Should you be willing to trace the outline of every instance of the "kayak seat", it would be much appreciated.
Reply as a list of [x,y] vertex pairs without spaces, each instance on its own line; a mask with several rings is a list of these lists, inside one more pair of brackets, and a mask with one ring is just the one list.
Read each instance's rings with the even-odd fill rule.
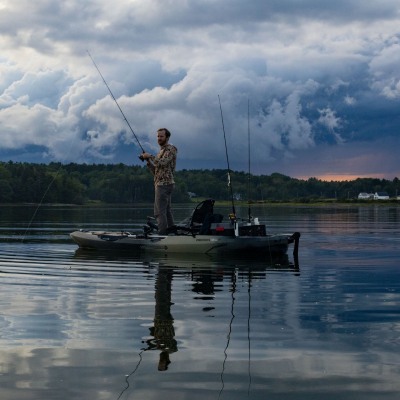
[[191,220],[190,222],[192,227],[195,224],[202,224],[207,216],[210,214],[213,214],[213,209],[215,201],[216,200],[210,199],[206,199],[198,204],[193,211],[191,216]]
[[211,199],[206,199],[198,204],[194,209],[190,217],[187,218],[172,227],[168,228],[168,232],[177,234],[181,233],[192,234],[192,235],[199,234],[210,234],[210,229],[211,223],[216,222],[221,222],[224,217],[220,214],[214,214],[213,211],[215,200]]

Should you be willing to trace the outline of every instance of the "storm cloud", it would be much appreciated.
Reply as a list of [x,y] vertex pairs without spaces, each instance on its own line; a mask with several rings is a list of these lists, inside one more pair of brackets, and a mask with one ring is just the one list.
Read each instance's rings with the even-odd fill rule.
[[143,147],[154,152],[157,148],[155,132],[158,127],[168,127],[172,133],[171,141],[179,148],[178,168],[222,168],[226,166],[219,98],[221,103],[232,169],[245,169],[247,164],[247,138],[250,131],[252,163],[255,173],[279,172],[298,177],[335,177],[372,176],[391,178],[400,175],[396,154],[399,147],[400,62],[400,4],[394,0],[368,2],[357,0],[326,2],[315,0],[294,1],[242,0],[122,0],[113,5],[104,0],[56,2],[50,0],[26,1],[0,0],[0,40],[2,51],[0,58],[0,159],[17,161],[110,162],[140,163],[137,157],[140,148],[88,55],[89,50]]

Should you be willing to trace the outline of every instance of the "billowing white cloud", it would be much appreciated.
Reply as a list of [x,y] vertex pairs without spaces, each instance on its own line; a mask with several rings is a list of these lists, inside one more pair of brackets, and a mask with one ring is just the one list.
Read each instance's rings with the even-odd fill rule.
[[400,37],[393,37],[387,47],[382,48],[376,56],[372,58],[370,64],[369,64],[373,82],[373,87],[383,95],[388,98],[393,99],[400,97],[400,72],[398,66],[400,62]]
[[344,141],[338,132],[338,131],[342,126],[341,120],[336,114],[330,107],[318,110],[320,114],[318,121],[320,124],[327,128],[328,132],[332,135],[337,143],[342,144]]
[[[230,154],[241,165],[249,126],[254,156],[261,168],[268,170],[269,163],[279,159],[283,162],[296,162],[296,154],[307,149],[315,151],[325,142],[345,146],[355,140],[395,135],[398,119],[385,117],[391,113],[382,104],[395,109],[400,103],[400,77],[397,66],[400,60],[399,17],[400,5],[394,0],[369,3],[351,0],[328,3],[317,0],[271,2],[262,0],[249,2],[242,0],[147,0],[122,0],[112,5],[104,0],[56,2],[48,0],[14,2],[3,0],[0,6],[0,43],[2,47],[0,62],[0,157],[6,160],[20,151],[29,162],[29,148],[43,154],[43,161],[55,160],[85,162],[107,161],[112,162],[126,161],[121,152],[121,145],[138,152],[137,142],[87,54],[89,49],[143,147],[156,152],[155,129],[165,126],[172,130],[172,141],[178,146],[182,166],[220,166],[224,150],[218,94],[221,101]],[[374,132],[369,110],[375,110],[377,128]],[[383,131],[376,110],[386,119]]]

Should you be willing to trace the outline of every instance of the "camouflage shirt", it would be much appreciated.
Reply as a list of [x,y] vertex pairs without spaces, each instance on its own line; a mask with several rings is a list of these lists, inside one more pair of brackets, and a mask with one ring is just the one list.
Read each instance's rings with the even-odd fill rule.
[[174,174],[176,166],[177,148],[171,144],[167,144],[162,147],[159,153],[155,156],[151,156],[150,160],[152,162],[147,165],[154,176],[154,182],[155,186],[161,185],[165,185],[174,184]]

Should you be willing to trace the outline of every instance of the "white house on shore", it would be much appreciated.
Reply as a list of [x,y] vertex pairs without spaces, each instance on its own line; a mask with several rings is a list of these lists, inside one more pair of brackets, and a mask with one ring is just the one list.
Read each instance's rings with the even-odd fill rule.
[[374,200],[389,200],[389,196],[387,192],[376,192],[374,195]]
[[360,192],[358,196],[358,200],[389,200],[389,196],[387,192],[376,192],[374,193]]
[[370,200],[374,199],[374,194],[372,193],[361,192],[360,194],[359,192],[358,199],[361,200]]

